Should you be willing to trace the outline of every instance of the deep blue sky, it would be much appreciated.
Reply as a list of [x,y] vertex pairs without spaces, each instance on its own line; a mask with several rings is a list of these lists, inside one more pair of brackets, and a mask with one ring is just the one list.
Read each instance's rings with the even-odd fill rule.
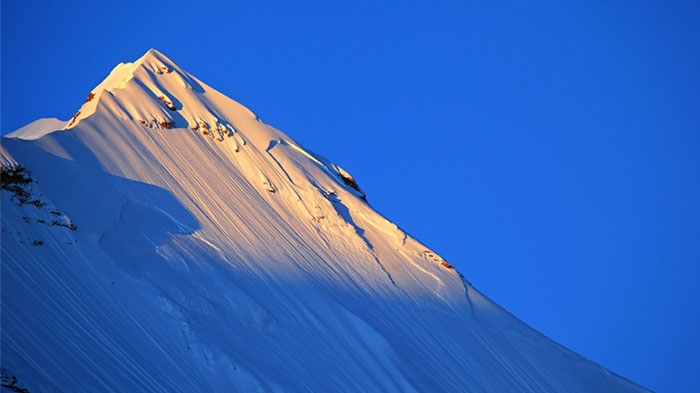
[[546,335],[618,373],[659,392],[699,392],[700,386],[700,181],[700,12],[698,2],[637,2],[577,1],[551,3],[493,2],[419,5],[403,1],[381,6],[353,2],[214,4],[200,2],[97,1],[2,1],[2,133],[8,132],[40,117],[70,118],[91,91],[117,63],[134,60],[154,46],[189,72],[243,104],[308,147],[345,167],[358,181],[374,207],[457,266],[480,290]]

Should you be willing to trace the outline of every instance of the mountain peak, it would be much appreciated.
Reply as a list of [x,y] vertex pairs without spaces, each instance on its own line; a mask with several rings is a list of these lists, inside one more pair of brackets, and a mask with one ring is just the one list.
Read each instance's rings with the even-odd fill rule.
[[140,69],[156,74],[170,73],[175,68],[179,68],[168,58],[160,52],[152,48],[134,62],[121,63],[114,67],[106,79],[93,89],[93,93],[97,94],[99,90],[105,89],[111,91],[115,89],[123,88],[126,83],[135,76],[135,72]]
[[138,61],[140,61],[146,58],[146,57],[150,57],[159,58],[161,59],[166,56],[162,54],[163,53],[154,48],[150,48]]
[[104,80],[89,93],[86,101],[63,129],[70,129],[94,114],[98,109],[108,111],[119,117],[128,119],[150,128],[189,128],[193,130],[204,130],[205,135],[215,135],[210,130],[214,128],[220,129],[222,139],[227,128],[231,131],[233,127],[225,125],[232,122],[223,115],[230,112],[232,106],[237,108],[236,112],[245,112],[247,116],[256,116],[241,105],[210,88],[185,71],[156,49],[150,49],[136,61],[117,65]]
[[[152,79],[154,75],[162,75],[172,73],[175,68],[182,72],[172,61],[160,52],[152,48],[134,62],[121,63],[114,67],[107,77],[89,93],[85,102],[65,127],[64,129],[72,128],[82,120],[95,113],[99,103],[107,92],[114,97],[119,90],[124,90],[136,77],[142,83],[149,84],[147,80]],[[138,82],[130,84],[140,84]]]
[[141,57],[133,63],[136,67],[141,66],[158,74],[169,72],[173,72],[171,71],[178,66],[174,63],[166,56],[159,51],[153,48],[151,48]]

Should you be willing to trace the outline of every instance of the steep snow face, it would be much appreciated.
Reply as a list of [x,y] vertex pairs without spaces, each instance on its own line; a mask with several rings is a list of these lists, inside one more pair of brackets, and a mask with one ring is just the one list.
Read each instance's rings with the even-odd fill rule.
[[481,295],[445,260],[372,209],[352,175],[257,118],[252,112],[196,79],[153,49],[136,62],[119,65],[96,89],[64,131],[29,140],[3,138],[0,158],[4,168],[27,166],[32,182],[4,176],[2,196],[2,370],[31,391],[120,392],[304,391],[489,392],[634,392],[647,391],[547,339]]

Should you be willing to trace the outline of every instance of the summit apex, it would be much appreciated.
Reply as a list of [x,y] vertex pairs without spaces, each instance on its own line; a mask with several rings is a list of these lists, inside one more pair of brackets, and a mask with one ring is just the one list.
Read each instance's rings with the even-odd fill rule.
[[233,120],[224,115],[232,113],[232,109],[244,116],[256,118],[254,114],[234,101],[215,91],[181,68],[169,58],[155,48],[151,48],[134,62],[118,64],[103,81],[89,93],[86,101],[63,129],[71,129],[100,110],[110,112],[118,117],[125,118],[149,128],[188,128],[195,131],[201,128],[211,136],[214,128],[226,128],[225,124],[231,124]]
[[156,67],[165,65],[171,67],[176,67],[175,63],[165,55],[161,52],[154,48],[151,48],[143,55],[137,60],[132,64],[138,65],[142,65],[146,64],[152,66],[156,66]]
[[161,52],[154,48],[151,48],[143,55],[146,56],[150,55],[155,56],[163,56],[162,52]]

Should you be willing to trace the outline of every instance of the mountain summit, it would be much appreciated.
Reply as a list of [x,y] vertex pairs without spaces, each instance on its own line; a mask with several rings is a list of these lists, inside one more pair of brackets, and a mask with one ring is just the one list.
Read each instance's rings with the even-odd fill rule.
[[[133,63],[121,63],[113,69],[107,78],[89,93],[87,100],[64,129],[75,127],[82,120],[94,114],[98,106],[103,106],[114,113],[152,128],[196,128],[200,126],[215,127],[225,116],[226,112],[230,112],[233,101],[227,99],[211,88],[204,88],[202,84],[154,48]],[[236,113],[247,110],[236,103]]]
[[[3,137],[0,158],[2,165],[2,371],[7,380],[32,392],[226,392],[647,392],[643,388],[570,351],[541,335],[479,293],[451,264],[376,212],[367,202],[358,182],[346,171],[256,117],[254,113],[193,77],[159,52],[151,50],[135,62],[118,65],[61,130],[55,121],[41,122],[12,138]],[[53,129],[38,130],[42,123]]]

